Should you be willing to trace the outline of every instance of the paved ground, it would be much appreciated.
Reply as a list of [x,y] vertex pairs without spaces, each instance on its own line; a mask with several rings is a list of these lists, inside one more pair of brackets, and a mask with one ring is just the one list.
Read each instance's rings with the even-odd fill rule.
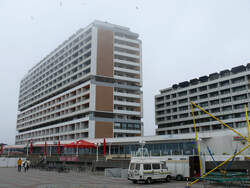
[[[132,187],[136,188],[140,188],[144,187],[149,188],[149,187],[156,188],[164,188],[168,187],[171,188],[185,188],[186,182],[177,182],[173,181],[169,183],[155,183],[150,185],[144,184],[134,184],[126,179],[106,177],[102,175],[96,175],[84,173],[78,173],[74,172],[64,173],[52,172],[35,170],[31,169],[26,173],[24,172],[18,173],[16,168],[0,168],[0,188],[128,188]],[[196,184],[198,185],[191,186],[194,188],[202,188],[202,185]],[[206,188],[217,187],[222,187],[220,186],[213,186],[209,185],[211,186],[206,186]]]

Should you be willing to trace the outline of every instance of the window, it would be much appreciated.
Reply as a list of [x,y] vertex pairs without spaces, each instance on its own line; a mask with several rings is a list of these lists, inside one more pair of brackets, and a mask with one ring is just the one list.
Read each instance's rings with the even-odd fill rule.
[[226,86],[230,84],[229,80],[221,82],[220,81],[220,86],[223,86],[221,87]]
[[188,106],[181,106],[183,107],[179,107],[179,111],[181,111],[188,110]]
[[225,89],[227,90],[222,90],[221,93],[222,95],[226,94],[229,94],[230,93],[230,89]]
[[180,114],[179,116],[180,118],[184,118],[188,117],[188,113],[184,113],[186,114]]
[[212,92],[211,94],[210,92],[210,97],[214,97],[219,95],[219,93],[217,92]]
[[203,107],[208,106],[208,102],[204,102],[199,104],[201,105],[199,106]]
[[196,101],[198,99],[197,96],[193,96],[195,97],[190,97],[190,101]]
[[238,105],[234,105],[234,109],[240,109],[245,107],[245,104],[236,104]]
[[145,170],[151,170],[151,164],[143,164],[144,171]]
[[199,91],[206,91],[207,90],[207,86],[201,86],[203,87],[199,87]]
[[236,127],[245,127],[246,126],[246,122],[237,122],[236,125]]
[[224,120],[233,118],[233,114],[228,114],[230,115],[226,115],[222,116],[223,121]]
[[224,103],[231,102],[231,97],[229,97],[221,99],[221,102]]
[[197,92],[197,88],[196,88],[189,90],[189,93],[192,94]]
[[136,170],[140,170],[140,164],[136,164],[135,168]]
[[238,113],[234,114],[234,117],[237,118],[245,117],[245,112],[241,113]]
[[242,95],[234,96],[233,99],[235,101],[240,100],[247,99],[247,94]]
[[179,97],[187,95],[187,91],[182,91],[184,92],[179,92],[178,95]]
[[222,111],[228,111],[232,110],[232,106],[224,106],[226,107],[222,107]]
[[208,98],[208,95],[206,94],[202,95],[200,95],[200,99],[204,99]]
[[241,86],[232,88],[233,93],[234,92],[237,92],[242,91],[246,89],[246,88],[245,84],[244,86]]
[[211,109],[211,113],[215,113],[220,112],[220,108],[213,108],[215,109]]
[[210,101],[210,103],[211,105],[215,105],[219,104],[219,100],[212,100],[214,101]]
[[213,89],[218,87],[218,83],[213,84],[209,85],[209,89]]
[[243,82],[245,81],[245,78],[244,77],[240,77],[238,78],[232,79],[232,84]]
[[153,169],[160,169],[160,164],[158,163],[153,163],[152,166]]
[[183,100],[179,100],[179,104],[185,103],[188,102],[188,99],[181,99]]

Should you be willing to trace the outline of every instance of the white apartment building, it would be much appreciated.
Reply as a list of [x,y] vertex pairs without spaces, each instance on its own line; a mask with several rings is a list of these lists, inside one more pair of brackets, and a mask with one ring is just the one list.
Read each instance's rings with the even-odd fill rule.
[[46,141],[69,140],[88,138],[105,138],[135,136],[139,136],[143,134],[143,125],[141,121],[143,115],[142,110],[142,81],[141,42],[138,34],[131,32],[129,28],[99,21],[95,21],[85,28],[78,31],[70,37],[36,65],[27,73],[21,81],[20,88],[18,108],[16,144],[24,144],[28,142],[32,139],[33,142]]
[[[194,132],[192,110],[191,111],[190,101],[194,102],[233,128],[237,128],[246,127],[246,116],[244,107],[247,105],[248,114],[250,115],[250,62],[246,66],[240,65],[242,66],[235,67],[230,70],[224,70],[217,73],[213,73],[208,76],[204,76],[186,81],[178,84],[174,84],[172,87],[161,90],[159,94],[155,96],[155,120],[158,127],[156,130],[157,135],[190,133]],[[195,108],[194,111],[196,121],[197,129],[200,132],[211,131],[216,132],[227,128],[223,126],[217,121],[210,117],[199,109]]]

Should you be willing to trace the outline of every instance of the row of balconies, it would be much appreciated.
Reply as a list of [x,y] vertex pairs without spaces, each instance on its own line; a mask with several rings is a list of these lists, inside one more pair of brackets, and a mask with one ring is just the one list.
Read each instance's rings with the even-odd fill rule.
[[[214,96],[212,97],[217,97],[223,95],[225,95],[220,92],[226,89],[230,89],[233,87],[230,86],[226,86],[228,87],[221,87],[214,89],[201,92],[194,93],[179,97],[178,97],[167,99],[164,100],[164,96],[156,98],[155,101],[156,104],[159,104],[167,102],[172,102],[172,101],[184,99],[188,97],[194,97],[198,96],[197,97],[205,94],[209,94],[210,97],[211,93],[213,93],[217,91],[221,93],[217,95],[219,96]],[[245,86],[243,85],[247,86],[250,85],[246,82],[243,82],[237,86]],[[238,94],[238,92],[233,92],[230,90],[230,93],[235,94],[233,93]],[[160,98],[161,98],[161,100],[157,100]],[[247,91],[247,88],[246,89]]]
[[140,41],[136,39],[130,39],[126,37],[122,36],[119,36],[115,34],[114,37],[114,39],[118,39],[118,40],[130,42],[136,44],[138,44],[139,46],[140,42]]
[[58,132],[54,132],[46,131],[40,134],[41,133],[33,134],[28,133],[30,134],[25,133],[21,135],[18,135],[17,138],[20,139],[35,138],[33,139],[38,138],[43,138],[49,136],[61,136],[71,134],[75,134],[85,132],[89,131],[88,130],[88,126],[82,129],[77,129],[73,130],[69,129],[65,131]]
[[[209,102],[210,105],[215,105],[211,102],[219,100],[218,105],[220,102],[223,103],[233,102],[240,103],[237,101],[241,101],[241,99],[235,100],[232,101],[232,98],[234,99],[234,97],[246,94],[248,94],[250,92],[249,88],[248,90],[240,91],[242,92],[233,93],[222,95],[211,97],[204,99],[191,100],[193,99],[191,98],[185,98],[189,100],[186,103],[186,105],[190,105],[190,101],[195,102],[197,104],[199,104],[205,102]],[[175,107],[179,107],[184,105],[184,103],[181,104],[181,105],[177,103],[177,100],[175,104],[172,101],[172,104],[168,104],[171,102],[167,102],[162,104],[156,104],[156,111],[167,109]],[[230,98],[231,100],[226,102],[223,102],[223,99],[228,99],[226,98]],[[246,96],[248,97],[244,99],[244,100],[250,97],[250,96]]]
[[67,127],[69,125],[73,125],[75,126],[75,130],[84,129],[88,127],[88,125],[89,117],[83,117],[85,118],[76,119],[69,121],[64,122],[53,125],[51,125],[48,127],[38,128],[27,131],[24,132],[26,133],[18,133],[18,135],[21,135],[28,134],[32,136],[33,135],[36,133],[40,135],[40,133],[43,134],[45,134],[45,132],[51,130],[55,130],[57,132],[64,132],[66,126]]
[[24,120],[29,120],[33,119],[37,117],[41,117],[41,116],[49,114],[53,112],[55,112],[61,109],[65,109],[65,108],[73,106],[74,104],[78,104],[85,101],[89,99],[89,95],[84,96],[80,97],[79,97],[72,100],[70,100],[66,102],[61,102],[61,103],[56,105],[56,106],[49,107],[43,110],[41,110],[38,112],[31,115],[25,117],[21,119],[18,119],[18,123],[21,122],[26,121]]
[[[63,88],[66,88],[75,83],[80,82],[78,81],[83,80],[83,75],[86,79],[89,75],[90,77],[90,66],[86,67],[83,71],[80,70],[70,78],[66,80],[66,79],[63,81],[53,89],[52,87],[51,90],[52,92],[52,88],[54,93],[55,93],[59,91]],[[44,98],[48,97],[53,93],[48,93],[48,94],[44,96]],[[31,102],[26,104],[26,106],[32,104],[32,100]]]
[[[45,69],[45,65],[43,64],[41,64],[41,71],[38,70],[36,74],[34,74],[34,76],[30,78],[28,75],[27,80],[28,81],[24,83],[22,81],[21,83],[21,88],[20,93],[23,93],[24,89],[22,88],[24,85],[26,89],[28,88],[27,83],[28,82],[31,82],[33,79],[33,82],[34,84],[41,80],[43,79],[41,78],[47,77],[47,76],[55,71],[56,71],[57,64],[58,62],[62,62],[63,60],[67,60],[66,59],[71,53],[68,52],[71,51],[72,51],[73,54],[73,49],[77,50],[76,49],[75,47],[79,45],[80,47],[84,45],[84,49],[85,48],[90,44],[91,44],[90,39],[91,41],[91,35],[89,35],[84,38],[84,44],[83,41],[79,41],[79,42],[75,44],[75,46],[71,48],[66,51],[65,52],[65,53],[55,60],[52,62],[57,62],[57,63],[53,63],[52,64],[54,64],[52,67],[51,64],[51,62]],[[36,81],[34,81],[36,77],[41,76]],[[44,68],[42,71],[42,67],[44,66]],[[42,76],[39,75],[43,74],[43,76]],[[59,66],[60,68],[63,66]],[[60,57],[64,56],[63,57],[63,58]],[[66,54],[68,55],[65,55]],[[32,73],[31,74],[32,76]]]
[[[47,91],[51,88],[54,87],[56,83],[62,80],[65,80],[71,75],[73,76],[77,74],[74,73],[78,73],[83,71],[87,69],[86,68],[90,68],[90,53],[89,56],[85,58],[81,65],[84,65],[85,68],[84,69],[81,68],[77,71],[72,71],[80,65],[77,65],[77,64],[65,73],[64,72],[64,76],[61,74],[56,77],[55,76],[54,83],[49,85],[46,87],[48,88]],[[34,97],[39,95],[45,90],[40,88],[39,89],[35,90],[31,88],[31,91],[34,91],[28,96],[24,96],[20,95],[19,105],[22,106],[25,101],[25,99],[27,99],[31,97],[32,95],[34,99]],[[89,51],[85,53],[85,55],[91,52],[91,48]],[[46,83],[50,82],[52,83],[53,81],[54,80],[50,80]],[[60,80],[56,80],[60,78],[58,77],[64,77]],[[46,82],[44,85],[43,83],[43,87],[45,87]],[[41,90],[39,91],[41,92],[37,92],[37,91]],[[85,65],[86,63],[86,67]],[[28,100],[31,100],[32,98],[31,99]],[[36,92],[36,95],[35,94]]]
[[114,94],[114,96],[124,97],[137,98],[137,99],[141,97],[140,94],[133,94],[127,93],[117,92],[112,93]]
[[[166,92],[164,91],[166,90],[162,90],[162,93],[156,96],[158,97],[156,98],[160,97],[164,95],[164,96],[168,95],[175,94],[178,92],[181,92],[193,89],[200,87],[206,86],[214,84],[219,83],[230,80],[231,79],[239,78],[240,77],[245,76],[246,80],[245,82],[249,79],[250,75],[249,73],[250,71],[245,71],[247,72],[243,72],[233,75],[231,75],[229,79],[229,77],[225,77],[214,80],[207,82],[200,83],[195,85],[192,85],[187,87],[175,89],[171,88]],[[219,87],[219,88],[227,86],[228,88],[228,85],[223,85]],[[240,83],[235,83],[235,85],[238,84]],[[229,86],[231,87],[230,84]]]
[[16,138],[16,141],[19,142],[24,142],[26,144],[31,138],[33,142],[33,143],[41,141],[56,141],[61,140],[61,141],[65,140],[69,140],[83,138],[85,137],[86,138],[88,134],[88,129],[84,130],[78,131],[73,131],[65,133],[54,134],[50,135],[38,136],[32,137],[20,138]]
[[[51,99],[50,101],[42,103],[37,106],[22,113],[18,115],[18,120],[28,117],[30,117],[30,115],[36,113],[40,113],[47,110],[52,108],[70,101],[71,100],[78,99],[76,98],[82,97],[88,94],[89,96],[89,88],[83,88],[86,86],[82,86],[82,88],[77,88],[73,91],[66,91],[68,92],[62,95],[57,96]],[[71,94],[74,92],[75,92],[75,95]]]
[[88,103],[84,105],[80,105],[74,108],[74,110],[65,110],[64,113],[63,112],[61,116],[61,112],[58,112],[54,114],[46,116],[42,118],[39,118],[35,120],[24,123],[17,125],[17,130],[26,129],[35,126],[37,126],[42,123],[48,123],[52,121],[55,121],[60,119],[65,118],[79,114],[81,114],[85,113],[89,111],[89,107]]
[[[31,115],[30,117],[24,118],[22,119],[24,120],[20,120],[19,119],[18,124],[23,123],[24,123],[28,120],[30,121],[38,117],[41,118],[43,116],[47,115],[52,114],[52,118],[55,112],[58,112],[63,109],[66,109],[67,107],[71,108],[69,110],[61,111],[62,112],[56,114],[60,114],[57,116],[63,115],[68,113],[69,112],[67,111],[72,112],[72,108],[71,106],[77,103],[71,103],[69,104],[62,104],[62,106],[57,106],[56,108],[52,107],[52,108],[47,110],[47,111],[40,112],[39,114]],[[84,99],[80,100],[77,104],[79,105],[80,102],[84,102],[86,101],[87,103],[90,102],[85,100],[87,99]],[[79,108],[81,107],[77,107],[77,111],[78,109]]]
[[126,45],[126,43],[123,44],[119,43],[118,44],[115,40],[114,45],[115,48],[120,48],[128,50],[131,50],[137,52],[139,56],[140,51],[139,44],[138,47],[134,47]]

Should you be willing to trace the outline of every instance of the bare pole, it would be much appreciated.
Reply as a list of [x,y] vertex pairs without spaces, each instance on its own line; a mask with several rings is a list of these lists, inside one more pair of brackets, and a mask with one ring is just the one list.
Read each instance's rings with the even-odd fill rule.
[[194,110],[192,103],[191,102],[191,106],[193,118],[194,127],[196,140],[198,153],[200,166],[200,174],[203,175],[203,171],[201,158],[199,145],[197,132],[195,119]]
[[250,125],[248,116],[247,107],[245,104],[245,108],[246,118],[247,123],[248,137],[248,144],[250,144]]

